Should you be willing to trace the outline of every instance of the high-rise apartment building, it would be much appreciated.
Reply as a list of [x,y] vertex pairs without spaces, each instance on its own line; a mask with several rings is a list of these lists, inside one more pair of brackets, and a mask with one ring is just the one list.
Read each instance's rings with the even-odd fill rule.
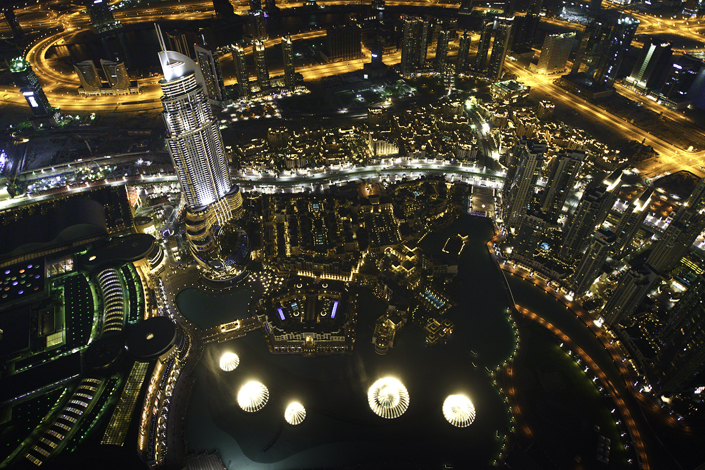
[[214,116],[205,91],[205,80],[198,65],[185,55],[167,50],[159,30],[158,34],[162,50],[159,55],[164,77],[160,82],[163,94],[162,102],[164,109],[163,116],[167,133],[167,148],[172,159],[186,206],[186,233],[195,255],[212,250],[215,244],[214,227],[221,226],[232,218],[234,212],[242,211],[242,198],[238,188],[231,185],[225,150],[217,121]]
[[236,44],[233,48],[232,54],[235,67],[235,74],[237,81],[237,87],[240,97],[247,98],[249,94],[249,76],[247,66],[245,50],[240,44]]
[[671,45],[660,40],[652,38],[649,42],[644,44],[631,73],[625,80],[637,88],[643,90],[660,89],[664,83],[671,64],[671,58],[672,54]]
[[115,20],[111,10],[108,0],[86,0],[85,4],[87,8],[91,21],[93,27],[100,33],[106,32],[118,29],[122,27],[121,23]]
[[351,25],[347,26],[340,26],[328,28],[326,32],[327,45],[329,54],[329,59],[334,62],[358,59],[362,56],[362,28],[358,25]]
[[705,292],[705,279],[700,275],[690,281],[687,291],[683,296],[668,313],[664,324],[656,336],[661,346],[654,365],[654,375],[651,381],[655,392],[662,394],[681,393],[697,375],[705,369],[705,312],[703,302],[703,296]]
[[660,273],[664,273],[673,269],[688,252],[692,244],[705,228],[705,179],[701,179],[698,183],[688,199],[676,212],[667,228],[655,244],[653,250],[647,259],[647,263]]
[[508,166],[508,170],[503,189],[503,195],[505,211],[504,221],[506,226],[513,228],[518,228],[524,215],[528,209],[533,197],[544,155],[547,149],[546,144],[530,141],[523,141],[513,149],[513,154]]
[[285,86],[292,91],[295,85],[295,73],[294,60],[293,43],[290,36],[288,35],[281,39],[282,51],[284,67]]
[[573,215],[569,219],[564,230],[563,241],[557,257],[569,263],[575,260],[581,249],[587,241],[589,235],[601,226],[615,202],[617,193],[622,181],[618,178],[614,179],[607,178],[603,183],[596,181],[589,183],[581,198]]
[[256,40],[265,41],[269,38],[267,30],[267,17],[263,10],[256,10],[248,12],[247,35],[251,40]]
[[471,44],[471,35],[465,30],[460,38],[456,66],[456,73],[460,74],[464,73],[468,70],[469,62],[469,52]]
[[630,267],[627,271],[600,314],[604,319],[606,323],[613,327],[630,318],[653,287],[660,277],[647,265],[638,268]]
[[539,73],[548,75],[549,74],[560,73],[565,70],[567,61],[573,46],[575,39],[575,33],[564,33],[562,34],[549,34],[545,37],[537,67]]
[[517,234],[513,242],[512,255],[520,257],[531,258],[535,253],[539,246],[541,237],[544,233],[547,223],[546,217],[540,212],[528,209],[521,218]]
[[614,231],[617,237],[615,244],[614,253],[620,253],[627,249],[641,227],[648,213],[648,209],[653,192],[653,188],[648,188],[635,200],[629,202],[618,223]]
[[600,88],[611,88],[616,78],[624,57],[629,48],[640,21],[626,15],[613,16],[615,15],[606,13],[593,20],[586,30],[583,38],[585,42],[580,45],[573,68],[574,72],[582,71],[582,66],[585,65],[585,79],[590,86]]
[[227,96],[225,90],[223,76],[217,52],[213,51],[209,48],[204,46],[194,45],[194,50],[196,61],[204,77],[207,95],[209,100],[213,103],[219,104],[226,100]]
[[615,234],[608,230],[599,230],[593,234],[586,252],[583,256],[576,270],[571,279],[571,284],[576,295],[581,295],[585,293],[599,275],[603,265],[614,247],[614,244],[617,238]]
[[47,124],[52,124],[51,120],[58,117],[58,108],[51,107],[40,83],[29,62],[20,57],[13,59],[10,63],[10,71],[15,84],[20,88],[20,92],[26,100],[29,105],[34,117],[40,119],[48,119]]
[[436,70],[439,72],[443,72],[445,68],[446,64],[450,34],[450,31],[446,29],[441,29],[438,35],[436,51],[435,64]]
[[573,189],[574,183],[580,169],[585,158],[585,153],[580,151],[561,150],[555,157],[549,176],[544,193],[541,209],[550,219],[554,220],[558,218],[569,194]]
[[96,66],[92,60],[87,60],[74,64],[74,69],[76,72],[80,81],[82,90],[79,89],[79,93],[91,95],[100,94],[102,86],[102,82]]
[[406,17],[403,20],[402,33],[401,72],[403,76],[407,77],[416,72],[417,69],[426,65],[427,48],[427,44],[429,33],[429,22],[417,17]]
[[106,78],[112,90],[118,94],[129,93],[130,85],[130,79],[125,64],[122,62],[118,62],[103,60],[101,59],[100,64]]
[[253,52],[258,83],[261,90],[266,89],[270,87],[270,82],[269,73],[266,60],[266,50],[264,44],[258,40],[253,41]]
[[483,28],[476,58],[475,65],[476,70],[492,80],[497,80],[501,77],[504,63],[511,39],[513,23],[513,18],[496,18],[494,21],[486,23]]

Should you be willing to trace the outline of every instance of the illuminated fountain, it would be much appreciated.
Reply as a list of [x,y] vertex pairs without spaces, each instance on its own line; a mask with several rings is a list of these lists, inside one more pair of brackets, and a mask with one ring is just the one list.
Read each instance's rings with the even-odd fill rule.
[[306,411],[304,407],[300,403],[296,402],[291,402],[288,406],[285,411],[285,420],[291,425],[297,425],[301,423],[305,419],[306,415]]
[[407,409],[409,405],[409,396],[408,392],[402,383],[398,380],[393,378],[388,377],[377,380],[368,390],[368,400],[370,407],[375,414],[384,418],[391,419],[401,416]]
[[443,414],[447,421],[451,424],[458,427],[467,427],[474,421],[476,414],[475,409],[470,399],[463,395],[449,395],[443,405]]
[[230,352],[225,352],[221,357],[219,364],[220,367],[223,371],[228,372],[235,370],[239,365],[240,361],[238,356],[234,353]]
[[263,408],[267,403],[269,396],[269,391],[263,384],[254,381],[246,384],[238,391],[237,400],[239,405],[245,412],[256,412]]

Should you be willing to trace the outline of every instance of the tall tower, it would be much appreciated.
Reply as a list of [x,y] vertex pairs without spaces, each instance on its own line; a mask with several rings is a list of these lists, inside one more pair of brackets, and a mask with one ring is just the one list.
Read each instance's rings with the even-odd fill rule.
[[616,235],[612,232],[608,230],[599,230],[594,233],[587,250],[571,279],[572,284],[576,295],[581,295],[586,292],[589,287],[594,281],[599,274],[602,266],[611,252],[616,240]]
[[14,39],[19,39],[23,36],[23,32],[12,6],[8,6],[10,7],[3,8],[2,12],[7,22],[13,33]]
[[601,315],[610,326],[614,327],[631,316],[636,310],[653,286],[660,277],[651,269],[646,265],[639,268],[630,267],[601,312]]
[[247,66],[245,51],[241,44],[236,44],[233,49],[232,55],[235,66],[235,73],[237,80],[237,86],[240,97],[247,98],[249,94],[249,76]]
[[655,376],[652,383],[656,392],[660,394],[679,393],[687,386],[689,382],[705,368],[705,318],[703,299],[705,292],[705,279],[699,275],[690,285],[684,295],[668,314],[665,324],[657,334],[661,347],[655,363]]
[[[477,53],[475,63],[475,69],[492,80],[498,80],[501,76],[503,69],[504,62],[512,37],[513,18],[497,18],[492,22],[487,22],[483,28]],[[489,53],[489,61],[487,58]]]
[[439,33],[437,41],[436,55],[435,60],[435,67],[438,72],[442,72],[445,68],[448,50],[449,39],[450,35],[450,31],[446,29],[442,29]]
[[643,46],[639,56],[631,73],[625,80],[641,90],[654,89],[660,89],[663,85],[668,71],[671,64],[671,58],[672,54],[671,45],[662,41],[653,38]]
[[545,37],[537,67],[539,73],[544,74],[550,74],[563,72],[565,70],[567,61],[575,40],[575,33],[565,33],[561,34],[550,34]]
[[224,80],[217,53],[204,46],[194,45],[194,50],[196,61],[201,71],[205,81],[205,87],[207,94],[209,100],[213,103],[219,104],[226,100],[227,96],[225,92]]
[[535,253],[539,245],[541,236],[544,232],[547,222],[546,218],[541,212],[529,210],[521,217],[520,225],[515,239],[513,245],[513,255],[520,257],[531,258]]
[[486,22],[483,26],[477,51],[474,67],[477,72],[482,73],[486,70],[487,64],[487,59],[489,52],[492,39],[493,22]]
[[52,120],[58,117],[58,108],[52,108],[36,75],[33,71],[29,62],[20,57],[11,60],[9,68],[15,83],[20,89],[20,91],[29,105],[35,119],[47,119],[47,124],[53,124]]
[[74,65],[74,69],[78,76],[83,90],[82,93],[91,95],[100,93],[102,86],[102,82],[97,69],[93,61],[91,60],[88,60],[79,62]]
[[671,222],[655,245],[653,251],[647,259],[647,263],[660,273],[664,273],[674,268],[688,251],[695,240],[705,228],[705,178],[699,181],[689,198],[677,211]]
[[258,40],[253,41],[253,52],[257,76],[257,80],[261,90],[265,89],[270,87],[269,73],[266,61],[265,50],[264,44]]
[[466,31],[464,31],[460,39],[456,65],[456,73],[461,74],[467,71],[469,63],[469,52],[471,44],[471,38],[470,34]]
[[92,26],[100,33],[118,29],[122,27],[121,23],[115,20],[111,10],[108,0],[87,0],[85,3],[91,20]]
[[653,192],[653,188],[649,188],[641,194],[639,198],[634,201],[629,203],[622,215],[615,229],[615,233],[617,237],[614,252],[620,253],[627,249],[636,234],[641,227],[648,213],[648,209]]
[[522,141],[514,150],[513,161],[508,172],[503,190],[505,209],[505,225],[514,228],[518,227],[531,202],[545,152],[547,148],[545,144],[529,141]]
[[572,189],[579,171],[585,158],[585,153],[581,151],[567,151],[563,150],[557,155],[550,173],[545,191],[541,209],[550,219],[557,219],[564,204],[569,194]]
[[401,69],[401,73],[405,78],[415,72],[419,65],[418,57],[421,40],[419,33],[422,25],[421,19],[416,17],[405,17],[403,21],[402,34]]
[[163,116],[167,133],[167,147],[173,162],[187,210],[186,219],[186,234],[191,243],[192,251],[196,254],[211,250],[215,243],[213,235],[214,227],[221,226],[233,217],[233,211],[242,211],[242,198],[237,186],[232,187],[223,143],[217,121],[214,116],[205,91],[205,80],[198,65],[185,55],[167,49],[157,25],[158,35],[162,49],[159,55],[164,77],[159,83],[163,93],[162,102],[164,109]]
[[295,85],[295,73],[294,62],[293,43],[290,36],[288,35],[281,39],[284,68],[285,85],[289,90],[293,90]]

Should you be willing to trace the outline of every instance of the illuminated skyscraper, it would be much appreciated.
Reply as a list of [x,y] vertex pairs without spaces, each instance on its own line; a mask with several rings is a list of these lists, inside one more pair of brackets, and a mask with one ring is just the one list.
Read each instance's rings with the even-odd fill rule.
[[74,68],[80,80],[82,91],[80,88],[78,93],[92,95],[101,93],[102,84],[100,76],[96,67],[92,60],[87,60],[75,64]]
[[539,211],[528,210],[520,219],[520,224],[514,241],[512,254],[516,257],[520,257],[531,258],[539,247],[541,237],[545,231],[547,223],[546,217]]
[[20,88],[20,92],[24,97],[29,105],[34,117],[40,120],[47,119],[46,124],[53,124],[52,120],[58,117],[58,108],[51,107],[47,98],[37,77],[30,66],[29,62],[20,57],[13,59],[10,63],[10,71],[15,84]]
[[550,34],[545,37],[537,67],[539,73],[544,74],[562,73],[565,69],[567,61],[575,40],[575,33],[564,33],[562,34]]
[[162,102],[164,109],[163,116],[167,132],[167,147],[173,162],[187,209],[186,220],[186,234],[195,253],[208,251],[214,247],[213,227],[223,225],[233,217],[233,212],[241,210],[242,198],[237,187],[232,187],[223,143],[217,121],[214,116],[205,91],[205,79],[196,63],[183,54],[166,50],[162,36],[157,30],[162,49],[159,55],[164,77],[159,83],[163,92]]
[[437,71],[442,72],[445,68],[448,50],[448,45],[449,41],[450,33],[447,29],[442,29],[439,33],[437,43],[435,62],[435,66]]
[[247,98],[249,94],[249,76],[247,66],[245,51],[241,44],[236,44],[233,49],[232,53],[235,66],[235,73],[237,80],[237,86],[240,97]]
[[13,33],[14,38],[17,39],[21,38],[23,36],[23,32],[12,6],[10,6],[2,9],[2,11],[5,18]]
[[269,73],[266,61],[266,52],[264,44],[260,40],[255,40],[253,44],[253,52],[258,83],[261,90],[266,89],[270,87],[270,82]]
[[111,10],[108,0],[86,0],[86,5],[93,27],[100,33],[118,29],[122,27],[121,23],[115,20]]
[[223,102],[227,98],[221,69],[217,53],[204,46],[194,45],[195,58],[205,80],[206,91],[210,101],[218,104]]
[[417,17],[406,17],[403,19],[402,40],[401,67],[401,72],[403,76],[407,77],[416,72],[418,68],[426,66],[427,44],[429,27],[429,23]]
[[362,28],[358,25],[351,25],[347,26],[337,26],[326,29],[326,38],[329,55],[329,60],[334,62],[358,59],[362,56]]
[[639,56],[631,73],[625,80],[627,82],[642,90],[653,89],[660,89],[663,85],[670,66],[672,53],[670,44],[653,38],[649,42],[644,44]]
[[651,269],[646,265],[639,268],[630,267],[625,274],[600,314],[610,326],[615,327],[622,322],[628,319],[636,310],[657,281],[660,277]]
[[616,239],[616,235],[612,232],[608,230],[597,230],[593,235],[587,250],[580,262],[571,280],[576,295],[581,295],[586,292],[591,285],[599,275],[602,267],[614,247]]
[[564,151],[557,154],[553,163],[544,194],[541,210],[547,215],[549,219],[557,219],[569,194],[573,189],[574,183],[580,169],[585,158],[585,153],[581,151]]
[[293,90],[295,85],[295,73],[294,62],[293,43],[290,36],[288,35],[281,39],[284,68],[285,85],[288,89]]
[[508,170],[503,190],[503,194],[505,209],[505,225],[514,228],[518,228],[531,203],[541,167],[544,155],[547,149],[545,144],[529,141],[523,141],[514,148],[511,160],[508,164]]
[[664,273],[674,268],[687,253],[692,244],[705,228],[705,179],[701,179],[686,202],[677,210],[669,225],[654,246],[653,251],[647,259],[647,263],[660,273]]
[[484,25],[481,36],[475,63],[476,70],[492,80],[498,80],[501,76],[503,69],[504,62],[509,46],[511,38],[513,23],[513,18],[497,18],[492,22],[488,22]]
[[653,189],[649,188],[641,194],[639,198],[632,202],[629,202],[618,223],[614,231],[617,237],[615,245],[614,253],[620,253],[629,247],[636,234],[641,227],[648,213],[648,209],[651,199],[653,193]]
[[471,42],[471,35],[466,31],[464,31],[460,39],[457,59],[456,66],[456,73],[460,74],[466,72],[468,68],[469,62],[469,53]]
[[703,296],[705,292],[705,280],[701,275],[690,281],[687,291],[674,307],[668,312],[664,326],[660,329],[657,335],[661,348],[657,356],[654,367],[655,373],[652,382],[654,390],[660,394],[680,393],[689,383],[696,376],[705,369],[705,312],[703,302]]

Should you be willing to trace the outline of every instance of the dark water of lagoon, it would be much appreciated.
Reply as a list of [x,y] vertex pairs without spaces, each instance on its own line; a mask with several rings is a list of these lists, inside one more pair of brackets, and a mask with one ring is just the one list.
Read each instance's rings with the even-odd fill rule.
[[[209,346],[198,368],[186,424],[188,451],[217,450],[228,468],[269,469],[323,468],[379,464],[393,468],[439,468],[450,463],[456,468],[488,468],[499,453],[501,439],[507,432],[510,418],[502,397],[492,384],[485,367],[495,368],[512,353],[515,343],[513,333],[504,312],[509,303],[500,273],[492,263],[485,244],[492,234],[490,220],[464,216],[449,228],[425,238],[421,246],[428,252],[440,251],[448,236],[457,233],[471,237],[463,253],[459,273],[449,291],[458,304],[447,315],[456,325],[451,341],[445,346],[430,349],[424,346],[424,335],[418,327],[409,325],[399,333],[394,348],[385,356],[376,356],[371,342],[373,321],[385,310],[385,304],[364,291],[359,295],[356,345],[354,355],[310,358],[269,354],[261,331],[253,332],[241,339]],[[390,374],[404,383],[410,395],[410,407],[401,417],[389,421],[374,414],[367,403],[367,389],[376,380]],[[444,419],[441,408],[446,396],[462,392],[470,397],[477,411],[475,422],[467,428],[455,428]],[[258,380],[268,387],[271,397],[262,411],[252,414],[241,411],[236,402],[237,390],[249,380]],[[283,417],[284,408],[293,400],[301,402],[307,409],[306,421],[296,427],[285,424]],[[225,350],[237,353],[241,361],[237,370],[227,373],[218,369],[218,359]],[[204,309],[203,301],[185,302],[180,296],[179,309]],[[241,317],[233,311],[233,319]]]

